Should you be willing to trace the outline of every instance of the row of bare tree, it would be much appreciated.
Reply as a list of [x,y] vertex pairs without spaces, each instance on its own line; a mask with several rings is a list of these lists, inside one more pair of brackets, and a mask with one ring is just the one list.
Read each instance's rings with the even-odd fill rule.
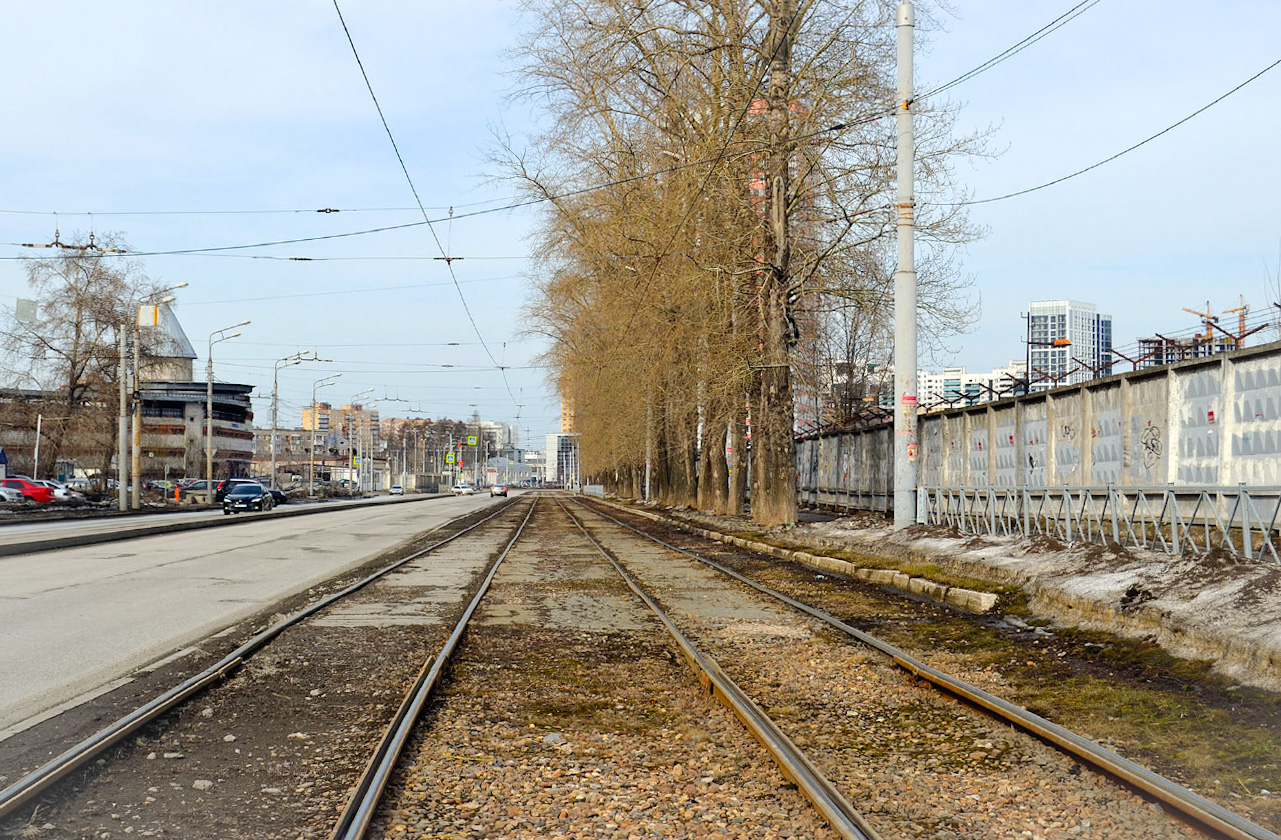
[[[875,0],[527,0],[525,10],[533,24],[521,50],[521,94],[540,108],[545,129],[526,152],[502,141],[498,158],[507,174],[546,206],[537,235],[538,273],[531,328],[552,338],[547,360],[562,395],[574,408],[584,474],[638,497],[647,477],[655,499],[732,514],[744,511],[750,439],[751,515],[766,526],[795,521],[794,389],[831,389],[835,362],[859,369],[888,361],[894,215],[894,3]],[[950,255],[975,233],[952,195],[951,161],[984,151],[982,136],[956,137],[948,107],[917,102],[919,191],[949,198],[918,208],[922,329],[934,341],[964,326],[973,311]]]

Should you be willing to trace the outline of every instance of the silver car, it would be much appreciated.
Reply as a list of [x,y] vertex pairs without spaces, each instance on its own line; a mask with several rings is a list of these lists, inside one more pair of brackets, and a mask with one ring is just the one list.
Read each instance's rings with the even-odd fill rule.
[[65,485],[55,481],[49,480],[37,480],[33,483],[39,484],[49,487],[53,492],[54,501],[66,504],[76,504],[85,501],[85,496],[81,493]]

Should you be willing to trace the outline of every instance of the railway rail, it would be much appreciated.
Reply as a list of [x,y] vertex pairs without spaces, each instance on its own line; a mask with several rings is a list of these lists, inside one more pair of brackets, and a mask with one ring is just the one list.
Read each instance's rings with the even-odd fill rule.
[[[1190,830],[1148,806],[1153,797],[1210,836],[1278,840],[1273,834],[1047,722],[974,689],[821,612],[641,530],[594,505],[532,494],[259,633],[223,660],[0,792],[0,813],[49,830],[99,834],[103,825],[135,829],[139,836],[191,835],[183,820],[207,820],[210,836],[362,838],[368,836],[537,836],[575,832],[611,836],[665,836],[695,821],[726,836],[894,837],[1045,836],[1182,837]],[[994,724],[919,684],[925,678],[1004,719]],[[723,703],[772,757],[765,762],[709,702]],[[255,714],[271,723],[269,736],[234,735]],[[111,748],[125,769],[81,769]],[[316,664],[336,647],[348,657],[330,668]],[[70,781],[81,793],[52,795],[56,784]],[[1113,777],[1143,791],[1143,798],[1115,786]],[[1054,755],[1037,738],[1072,752]],[[1036,737],[1012,734],[1012,721]],[[1102,772],[1082,774],[1078,760]],[[679,677],[680,659],[695,673]]]

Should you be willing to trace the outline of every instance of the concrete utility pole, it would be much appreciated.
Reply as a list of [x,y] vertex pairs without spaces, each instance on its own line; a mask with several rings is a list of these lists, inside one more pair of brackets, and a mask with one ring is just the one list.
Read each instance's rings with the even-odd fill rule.
[[914,263],[914,188],[913,49],[914,10],[910,0],[904,0],[897,9],[897,100],[898,106],[897,137],[897,228],[898,252],[894,283],[895,334],[894,339],[895,404],[894,431],[894,527],[897,531],[915,523],[917,503],[917,462],[918,450],[917,427],[917,281]]
[[207,358],[206,438],[205,442],[206,456],[206,503],[211,504],[214,500],[215,491],[213,469],[213,364],[212,353],[214,344],[239,337],[242,333],[238,332],[224,335],[228,330],[252,323],[247,319],[232,326],[213,331],[209,336]]
[[311,422],[311,445],[309,454],[308,475],[308,497],[315,496],[315,466],[316,432],[318,427],[317,394],[317,389],[334,385],[337,378],[342,376],[342,373],[336,373],[313,382],[312,400],[310,409],[312,413]]
[[119,327],[119,368],[118,372],[119,388],[119,409],[118,422],[117,475],[118,505],[120,512],[128,510],[127,484],[129,423],[126,411],[127,367],[127,343],[128,327],[126,323],[121,323]]
[[274,369],[271,409],[271,431],[270,450],[271,460],[270,485],[273,489],[278,487],[277,474],[278,400],[278,377],[281,367],[300,364],[304,361],[322,361],[313,355],[309,357],[311,350],[303,350],[276,361]]

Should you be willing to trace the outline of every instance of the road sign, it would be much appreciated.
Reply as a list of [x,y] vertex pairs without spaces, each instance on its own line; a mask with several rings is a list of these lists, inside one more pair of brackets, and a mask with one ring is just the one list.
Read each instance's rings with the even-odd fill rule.
[[455,461],[455,457],[454,453],[446,453],[446,463],[453,464]]
[[467,436],[467,445],[472,446],[477,445],[477,436]]

